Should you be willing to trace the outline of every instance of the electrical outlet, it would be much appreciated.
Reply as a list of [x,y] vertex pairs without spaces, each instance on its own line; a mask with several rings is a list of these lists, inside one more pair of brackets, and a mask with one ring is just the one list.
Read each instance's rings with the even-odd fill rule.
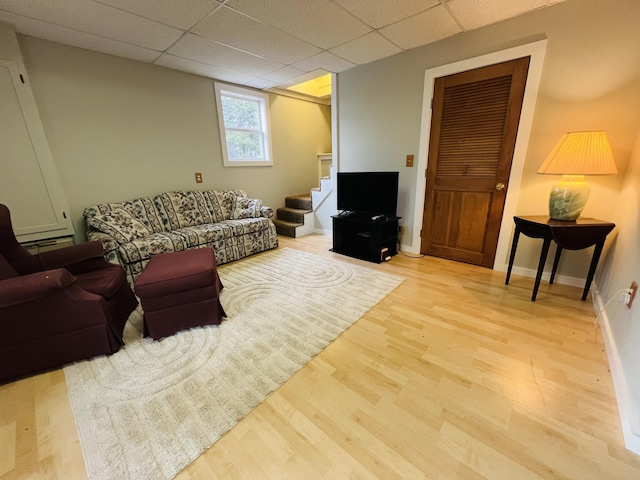
[[638,285],[636,281],[631,282],[630,290],[633,291],[630,293],[630,297],[628,302],[627,305],[628,308],[631,308],[633,302],[636,295],[638,289]]
[[195,176],[196,183],[201,183],[203,182],[202,173],[196,171]]
[[406,233],[406,227],[402,225],[399,225],[398,227],[398,231],[401,235],[402,234]]

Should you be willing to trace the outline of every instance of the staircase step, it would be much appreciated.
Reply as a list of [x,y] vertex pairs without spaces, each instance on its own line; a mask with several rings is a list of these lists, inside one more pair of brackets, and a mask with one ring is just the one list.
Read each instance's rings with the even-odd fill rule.
[[312,203],[310,194],[302,194],[300,195],[289,196],[285,198],[285,206],[291,208],[296,209],[300,209],[310,211],[312,210]]
[[282,207],[277,209],[276,214],[277,218],[284,221],[295,223],[304,223],[304,215],[312,210],[301,209],[286,207]]
[[277,234],[286,236],[294,238],[296,237],[296,228],[303,225],[302,223],[297,223],[286,221],[277,218],[272,220],[276,227]]

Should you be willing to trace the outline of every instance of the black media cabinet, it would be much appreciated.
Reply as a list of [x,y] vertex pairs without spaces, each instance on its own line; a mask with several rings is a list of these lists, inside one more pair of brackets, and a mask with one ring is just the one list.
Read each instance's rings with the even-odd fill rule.
[[376,215],[356,212],[345,212],[333,216],[333,252],[377,263],[381,263],[389,257],[397,254],[398,222],[401,217],[389,216],[379,216],[375,219]]

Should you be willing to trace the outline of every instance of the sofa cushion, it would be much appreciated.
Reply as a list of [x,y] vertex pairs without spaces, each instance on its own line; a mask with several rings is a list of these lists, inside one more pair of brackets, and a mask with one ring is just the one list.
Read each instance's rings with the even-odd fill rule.
[[237,196],[234,200],[234,205],[230,219],[236,219],[257,218],[261,216],[262,201],[258,199],[251,199]]
[[11,278],[19,277],[20,275],[15,269],[4,257],[5,256],[0,255],[0,280],[5,280]]
[[173,232],[164,232],[162,233],[154,233],[143,238],[139,238],[125,244],[120,245],[118,249],[118,253],[124,264],[128,264],[134,262],[148,259],[157,254],[185,250],[189,247],[180,235],[177,235]]
[[142,223],[153,233],[159,233],[167,230],[166,229],[160,217],[152,199],[148,197],[142,197],[140,198],[122,203],[122,208],[129,212],[133,217]]
[[224,220],[224,214],[219,198],[218,192],[211,190],[201,192],[206,200],[206,204],[212,219],[212,223],[220,222]]
[[99,204],[85,209],[83,215],[88,225],[89,219],[100,214],[109,214],[113,211],[122,209],[129,213],[132,217],[140,222],[151,232],[162,232],[166,230],[160,218],[153,202],[150,197],[142,197],[133,200],[119,203],[115,203]]
[[251,218],[236,220],[229,220],[218,223],[225,229],[229,231],[228,235],[231,237],[239,237],[243,235],[256,233],[267,229],[271,226],[271,221],[264,217],[260,217],[256,218]]
[[218,221],[228,220],[231,219],[234,210],[235,204],[235,199],[238,197],[247,198],[247,194],[242,190],[230,190],[228,191],[212,191],[210,192],[216,199],[222,215],[222,218],[218,218],[217,222]]
[[136,219],[127,211],[122,208],[118,208],[105,213],[99,213],[87,219],[87,224],[96,229],[108,234],[121,244],[129,242],[135,239],[144,237],[152,233],[145,225]]
[[175,191],[173,192],[167,192],[154,197],[154,203],[166,228],[170,230],[175,230],[180,228],[199,225],[214,222],[205,198],[202,191]]

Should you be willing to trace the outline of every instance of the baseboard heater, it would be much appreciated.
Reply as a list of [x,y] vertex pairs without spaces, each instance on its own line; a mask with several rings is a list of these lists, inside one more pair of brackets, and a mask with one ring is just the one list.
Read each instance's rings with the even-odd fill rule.
[[39,240],[22,243],[20,244],[32,254],[36,254],[51,250],[57,249],[69,246],[74,245],[74,241],[72,236],[62,237],[56,238]]

